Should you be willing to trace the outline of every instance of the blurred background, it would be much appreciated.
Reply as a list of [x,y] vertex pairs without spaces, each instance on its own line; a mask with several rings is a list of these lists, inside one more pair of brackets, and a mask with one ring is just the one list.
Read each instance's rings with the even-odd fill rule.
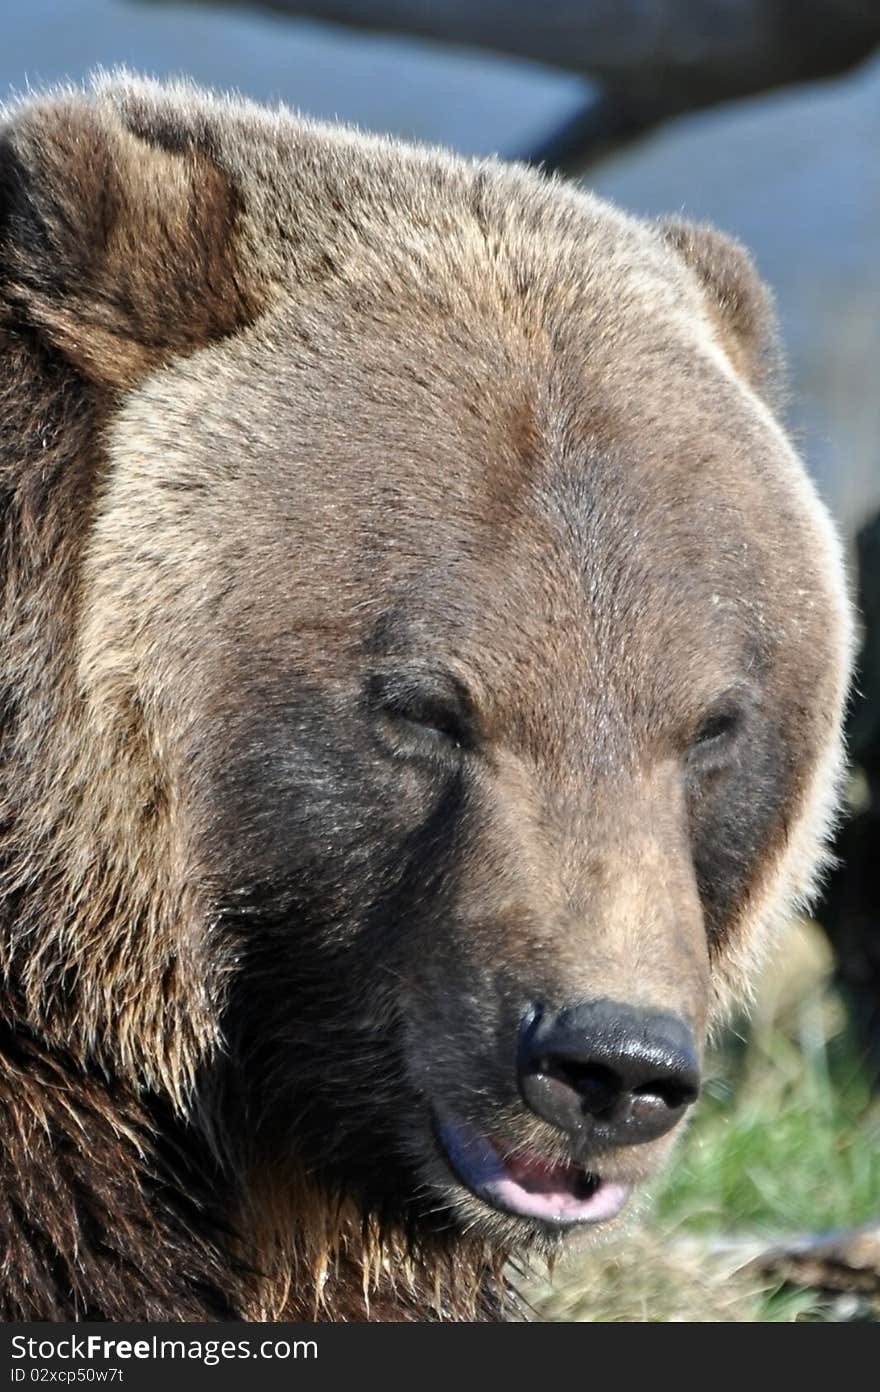
[[863,648],[849,728],[854,767],[836,869],[815,921],[793,924],[761,982],[752,1023],[739,1022],[716,1055],[712,1081],[674,1173],[637,1234],[599,1253],[575,1254],[548,1282],[531,1281],[526,1294],[542,1317],[585,1320],[880,1320],[880,475],[880,0],[325,0],[190,0],[0,0],[0,99],[117,64],[156,76],[186,74],[205,84],[296,107],[307,114],[452,147],[463,153],[528,160],[580,180],[638,214],[678,213],[714,222],[745,241],[775,293],[790,367],[790,428],[844,535],[863,618]]

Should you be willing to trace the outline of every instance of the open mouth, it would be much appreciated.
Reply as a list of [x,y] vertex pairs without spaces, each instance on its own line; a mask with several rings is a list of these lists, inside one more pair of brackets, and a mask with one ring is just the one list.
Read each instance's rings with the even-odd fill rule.
[[438,1135],[449,1164],[462,1184],[493,1208],[518,1216],[532,1218],[557,1226],[604,1222],[616,1216],[629,1198],[632,1186],[606,1181],[572,1162],[553,1161],[535,1154],[521,1153],[504,1157],[488,1138],[448,1118],[440,1118],[437,1125]]

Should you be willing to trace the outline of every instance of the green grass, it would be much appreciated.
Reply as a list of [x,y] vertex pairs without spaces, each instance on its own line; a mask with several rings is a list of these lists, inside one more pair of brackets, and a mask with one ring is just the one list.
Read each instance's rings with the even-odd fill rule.
[[799,1230],[812,1231],[861,1223],[880,1215],[880,1108],[872,1103],[861,1068],[840,1039],[804,1052],[778,1032],[751,1051],[743,1083],[737,1089],[724,1074],[710,1087],[658,1202],[657,1218],[665,1227],[700,1232],[743,1230],[772,1235]]

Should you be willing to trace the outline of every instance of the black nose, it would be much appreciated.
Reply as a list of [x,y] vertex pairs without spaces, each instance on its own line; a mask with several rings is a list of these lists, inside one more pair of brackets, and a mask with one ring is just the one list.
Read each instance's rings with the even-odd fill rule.
[[521,1026],[518,1057],[519,1087],[524,1100],[538,1116],[569,1133],[573,1139],[598,1150],[653,1140],[671,1129],[698,1095],[700,1080],[698,1059],[691,1029],[681,1017],[670,1013],[642,1010],[602,998],[554,1013],[535,1007],[527,1013]]

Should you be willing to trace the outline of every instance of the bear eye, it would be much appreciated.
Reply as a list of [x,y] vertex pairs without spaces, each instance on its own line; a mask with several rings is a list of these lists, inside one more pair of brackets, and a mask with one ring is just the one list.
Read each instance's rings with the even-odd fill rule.
[[434,744],[459,749],[470,748],[473,742],[471,723],[464,699],[456,684],[450,684],[449,689],[428,687],[410,677],[396,674],[392,676],[374,676],[368,684],[368,703],[386,726],[396,733],[421,742],[430,741]]
[[413,726],[428,734],[461,747],[465,741],[465,734],[462,722],[456,712],[435,699],[421,698],[403,704],[385,708],[387,713],[406,725]]
[[745,716],[741,704],[728,696],[720,701],[702,717],[691,739],[689,749],[690,757],[703,763],[720,761],[734,743],[743,725]]
[[693,743],[694,747],[716,745],[723,741],[729,740],[735,735],[740,723],[740,713],[732,708],[714,712],[704,718],[697,730]]

